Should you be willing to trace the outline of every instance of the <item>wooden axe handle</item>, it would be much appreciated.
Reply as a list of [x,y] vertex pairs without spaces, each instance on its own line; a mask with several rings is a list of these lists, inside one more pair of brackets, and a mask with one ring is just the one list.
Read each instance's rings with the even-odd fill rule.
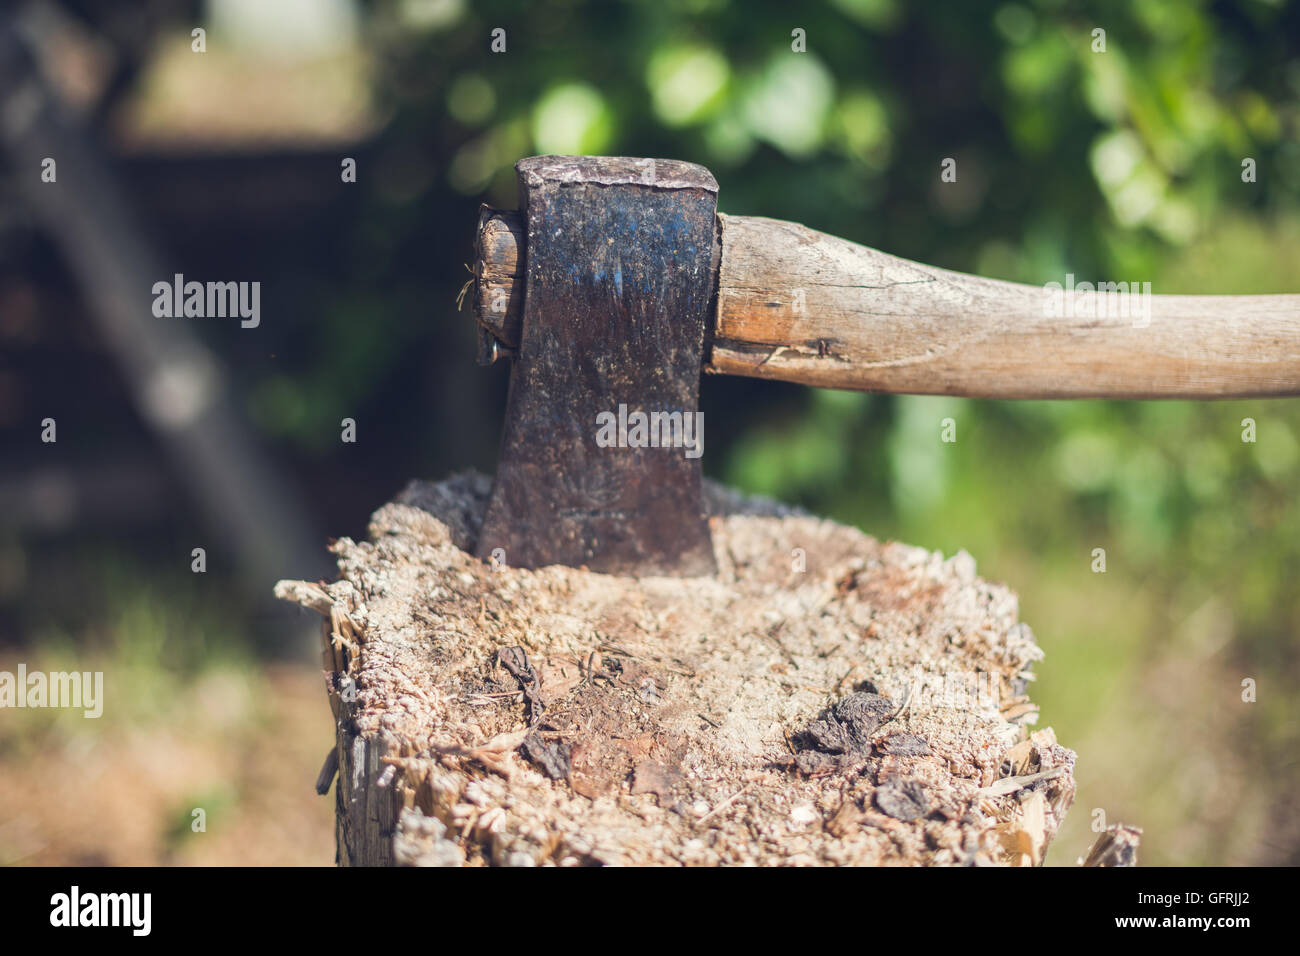
[[[1031,399],[1094,398],[1219,398],[1300,394],[1300,295],[1195,296],[1139,294],[1143,283],[1130,280],[1118,294],[1093,295],[975,277],[912,262],[781,220],[719,215],[722,253],[717,283],[717,306],[704,371],[775,379],[820,387],[881,392]],[[476,303],[480,323],[505,345],[517,345],[523,292],[518,280],[522,225],[517,213],[484,209],[479,228]]]

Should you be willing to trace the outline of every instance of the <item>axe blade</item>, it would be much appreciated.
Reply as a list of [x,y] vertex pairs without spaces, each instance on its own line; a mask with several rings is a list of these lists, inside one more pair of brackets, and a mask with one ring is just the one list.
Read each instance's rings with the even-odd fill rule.
[[623,433],[618,423],[659,412],[657,435],[670,434],[673,422],[694,430],[706,321],[712,302],[720,252],[716,223],[717,183],[704,167],[677,161],[620,158],[547,156],[524,159],[516,165],[526,233],[525,294],[520,346],[512,368],[499,464],[477,545],[478,556],[525,569],[558,564],[626,574],[706,575],[716,570],[702,494],[699,449],[685,447],[653,447],[646,432]]

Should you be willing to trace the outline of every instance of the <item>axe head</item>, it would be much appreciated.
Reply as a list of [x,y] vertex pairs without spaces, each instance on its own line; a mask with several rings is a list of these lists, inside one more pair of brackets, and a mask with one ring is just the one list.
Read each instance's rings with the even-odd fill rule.
[[525,569],[560,563],[609,573],[689,575],[713,574],[715,565],[701,488],[698,394],[706,322],[712,303],[720,249],[716,224],[717,182],[704,167],[676,161],[602,157],[542,156],[522,160],[516,166],[524,234],[520,271],[524,278],[524,308],[518,352],[514,355],[499,464],[477,545],[478,556]]

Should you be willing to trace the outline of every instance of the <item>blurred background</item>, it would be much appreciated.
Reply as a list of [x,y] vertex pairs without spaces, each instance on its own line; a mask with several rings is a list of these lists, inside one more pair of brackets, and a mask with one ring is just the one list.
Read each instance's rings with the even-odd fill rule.
[[[683,0],[614,3],[310,0],[109,3],[39,0],[0,12],[0,670],[104,670],[104,717],[54,710],[0,710],[0,864],[330,864],[334,804],[311,787],[334,736],[309,620],[269,599],[276,578],[329,576],[327,537],[364,537],[368,515],[410,480],[494,466],[508,370],[475,366],[473,318],[455,306],[467,272],[478,203],[515,208],[514,161],[538,153],[620,154],[695,160],[716,173],[722,212],[783,218],[932,265],[1035,284],[1076,278],[1151,282],[1156,293],[1300,293],[1300,4],[1286,2],[854,0],[801,4]],[[1070,865],[1087,850],[1097,816],[1144,826],[1144,864],[1300,864],[1300,652],[1300,401],[1013,403],[823,392],[755,380],[707,378],[702,401],[709,427],[706,474],[908,543],[976,556],[982,576],[1010,584],[1047,655],[1031,692],[1062,742],[1078,752],[1078,799],[1047,862]],[[261,321],[153,318],[151,285],[178,272],[193,280],[261,281]],[[946,157],[957,159],[958,182],[939,182]],[[946,417],[957,421],[957,443],[938,440]],[[193,808],[207,811],[206,833],[191,830]],[[44,157],[57,160],[56,182],[42,182]],[[1242,702],[1242,680],[1255,681],[1257,701]]]

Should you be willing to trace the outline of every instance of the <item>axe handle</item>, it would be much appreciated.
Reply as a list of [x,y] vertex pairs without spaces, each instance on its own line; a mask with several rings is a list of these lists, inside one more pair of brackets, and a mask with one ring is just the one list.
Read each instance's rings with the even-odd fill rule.
[[[1300,295],[1196,296],[1154,295],[1081,297],[1062,293],[1050,303],[1046,288],[977,277],[911,262],[782,220],[719,215],[722,250],[714,325],[707,347],[705,371],[775,379],[820,387],[881,392],[1031,399],[1096,398],[1219,398],[1300,394]],[[519,276],[522,225],[518,214],[484,209],[479,231],[476,304],[481,324],[506,345],[517,345],[523,293]],[[1114,314],[1127,299],[1128,312]]]

